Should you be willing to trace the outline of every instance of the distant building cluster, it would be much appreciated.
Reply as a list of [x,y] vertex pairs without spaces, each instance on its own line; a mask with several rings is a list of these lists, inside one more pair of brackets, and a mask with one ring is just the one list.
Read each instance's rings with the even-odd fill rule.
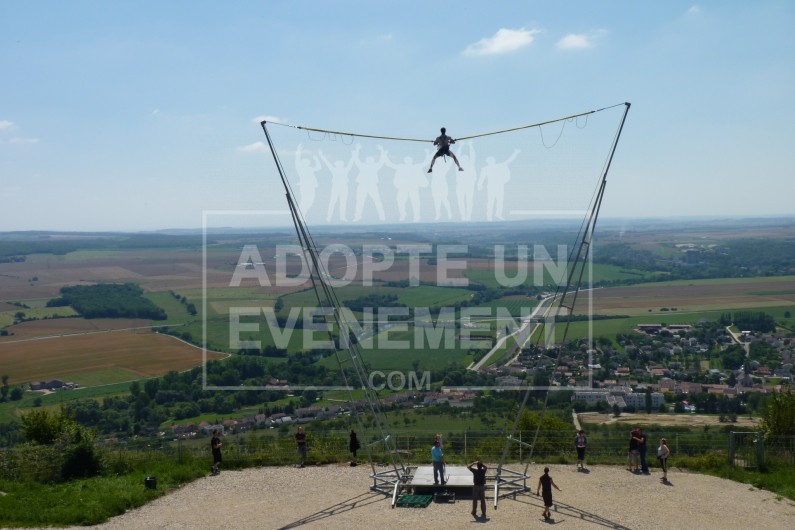
[[51,379],[46,381],[33,381],[29,383],[29,390],[34,391],[48,390],[69,389],[74,389],[79,386],[73,382],[65,382],[58,379]]
[[[210,435],[215,428],[222,434],[230,432],[235,433],[262,428],[275,428],[285,425],[309,423],[313,421],[331,419],[349,413],[352,407],[363,411],[368,405],[366,401],[345,402],[344,407],[340,405],[320,406],[312,406],[295,409],[292,413],[277,412],[270,415],[260,414],[240,418],[226,419],[216,424],[205,421],[198,423],[172,424],[172,434],[183,438],[194,437],[201,433]],[[390,394],[380,398],[383,406],[398,408],[422,408],[437,405],[447,405],[458,408],[473,407],[476,393],[467,391],[425,392],[412,391]]]
[[[794,340],[778,333],[731,332],[728,328],[714,327],[708,330],[685,324],[646,323],[637,325],[635,333],[619,336],[620,350],[609,341],[604,341],[595,348],[580,347],[578,351],[561,351],[557,359],[547,356],[544,349],[537,347],[523,350],[510,365],[489,370],[495,374],[498,385],[517,386],[536,376],[552,385],[576,390],[573,399],[591,405],[604,401],[611,406],[646,408],[646,390],[651,391],[651,408],[656,411],[664,404],[665,393],[674,393],[681,400],[692,394],[705,393],[731,398],[750,392],[774,392],[792,380]],[[721,369],[709,368],[710,359],[718,357],[731,346],[745,349],[737,369]],[[750,355],[750,351],[765,351],[765,355]]]

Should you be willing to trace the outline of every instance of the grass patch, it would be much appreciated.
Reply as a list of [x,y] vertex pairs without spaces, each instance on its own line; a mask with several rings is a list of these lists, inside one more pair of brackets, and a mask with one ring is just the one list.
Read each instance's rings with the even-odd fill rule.
[[[15,527],[81,525],[93,525],[105,522],[112,517],[134,508],[198,478],[206,475],[206,462],[195,460],[184,464],[163,463],[151,466],[147,471],[138,471],[118,476],[104,476],[52,485],[41,484],[33,482],[13,482],[0,480],[0,489],[8,494],[0,497],[0,527]],[[145,476],[157,476],[158,489],[145,489],[144,482]]]
[[85,399],[100,398],[129,392],[130,381],[112,384],[71,390],[61,390],[45,395],[39,392],[25,392],[22,399],[18,401],[8,401],[0,404],[0,424],[18,420],[20,413],[26,412],[34,407],[34,400],[41,399],[41,407],[56,407],[63,403],[76,400]]
[[0,312],[0,328],[12,325],[15,321],[15,315],[20,312],[24,313],[24,318],[28,320],[40,320],[52,318],[68,317],[77,316],[77,312],[70,307],[33,308],[31,305],[31,308],[16,308],[12,310]]
[[[703,318],[714,322],[726,311],[705,311],[694,313],[679,313],[649,314],[649,316],[636,316],[624,318],[613,318],[593,321],[593,337],[603,336],[612,338],[619,334],[631,333],[640,324],[656,323],[677,324],[694,324]],[[577,321],[570,323],[568,338],[572,340],[588,337],[589,321]],[[556,340],[561,340],[566,323],[557,323],[556,328]]]
[[70,375],[70,380],[84,387],[89,387],[119,383],[125,382],[129,385],[132,380],[136,380],[140,378],[140,374],[134,372],[123,368],[108,368],[110,369],[77,372]]
[[677,458],[675,464],[681,467],[701,473],[751,485],[755,488],[769,491],[795,501],[795,474],[790,466],[771,466],[767,469],[759,470],[732,466],[726,463],[726,455],[712,453],[698,457],[687,457]]
[[[621,281],[642,281],[660,274],[657,272],[626,268],[614,265],[593,263],[593,283]],[[464,275],[471,281],[492,288],[502,287],[493,269],[478,269],[466,269]],[[522,284],[530,287],[539,286],[536,280],[532,262],[527,265],[526,277]],[[553,278],[548,269],[544,268],[543,273],[543,285],[547,287],[555,286],[562,278]],[[505,275],[512,280],[517,275],[517,271],[506,266]]]

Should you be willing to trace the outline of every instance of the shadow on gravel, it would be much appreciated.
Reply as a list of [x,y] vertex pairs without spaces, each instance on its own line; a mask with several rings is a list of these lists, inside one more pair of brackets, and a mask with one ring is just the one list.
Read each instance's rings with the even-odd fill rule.
[[[571,505],[563,503],[555,502],[552,509],[552,513],[553,517],[546,521],[547,524],[559,524],[565,522],[565,520],[555,521],[554,515],[568,516],[586,521],[603,526],[620,530],[630,530],[629,528],[596,514],[582,510]],[[543,502],[541,498],[531,494],[532,495],[520,495],[516,497],[515,501],[534,506],[543,512]]]
[[368,505],[377,502],[384,502],[384,494],[379,492],[372,492],[359,495],[343,501],[321,510],[315,513],[281,527],[280,530],[292,529],[330,517]]

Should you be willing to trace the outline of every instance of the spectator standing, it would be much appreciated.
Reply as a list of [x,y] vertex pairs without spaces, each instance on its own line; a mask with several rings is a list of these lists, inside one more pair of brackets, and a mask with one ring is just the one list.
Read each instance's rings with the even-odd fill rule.
[[577,453],[577,469],[584,469],[584,462],[585,454],[587,443],[587,438],[584,430],[580,430],[578,434],[575,437],[575,446]]
[[486,479],[486,472],[488,468],[479,460],[468,465],[467,469],[473,473],[473,478],[472,509],[471,514],[476,517],[477,505],[479,499],[480,501],[482,518],[486,518],[486,501],[485,497]]
[[637,437],[638,431],[637,427],[633,429],[630,434],[630,438],[627,465],[629,471],[639,472],[639,438]]
[[648,436],[643,432],[641,428],[638,428],[638,432],[637,436],[638,440],[639,451],[641,470],[642,473],[647,475],[649,474],[649,470],[647,462]]
[[660,444],[657,451],[658,458],[660,462],[661,467],[663,471],[663,476],[660,480],[664,483],[668,482],[667,481],[667,460],[670,454],[670,450],[667,445],[667,441],[664,437],[660,440]]
[[439,485],[439,475],[441,475],[441,485],[445,485],[444,464],[444,454],[441,448],[438,440],[436,440],[431,450],[431,454],[433,463],[434,485]]
[[307,454],[306,434],[303,427],[298,427],[295,437],[296,442],[298,451],[300,458],[300,462],[299,467],[303,468],[305,466],[305,462]]
[[213,462],[212,471],[213,476],[220,474],[220,470],[219,467],[222,462],[222,456],[221,451],[222,443],[219,437],[219,432],[216,428],[212,433],[211,443],[210,441]]
[[356,458],[358,449],[360,448],[360,444],[358,440],[357,436],[354,430],[351,430],[350,435],[349,446],[349,450],[352,454],[354,461]]

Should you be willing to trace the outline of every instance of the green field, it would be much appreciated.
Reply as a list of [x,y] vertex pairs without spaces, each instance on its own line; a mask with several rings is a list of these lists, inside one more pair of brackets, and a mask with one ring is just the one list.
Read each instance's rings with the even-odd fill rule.
[[[372,349],[362,342],[361,348],[364,360],[372,370],[391,371],[407,371],[412,369],[413,362],[418,361],[418,371],[441,369],[453,363],[458,363],[463,366],[467,366],[472,360],[472,356],[455,341],[452,348],[446,348],[443,340],[438,348],[429,348],[427,342],[423,340],[424,345],[418,346],[415,342],[415,327],[408,325],[408,330],[391,329],[376,336],[373,341]],[[332,356],[318,362],[334,371],[338,368],[336,359]],[[401,346],[394,348],[383,346],[400,342],[406,342],[406,347]]]
[[[266,297],[256,289],[218,289],[208,290],[206,330],[208,348],[229,352],[230,323],[228,309],[233,306],[249,308],[272,307],[276,299]],[[373,287],[348,286],[334,291],[341,302],[369,295],[394,295],[398,297],[397,303],[413,308],[448,307],[471,298],[472,293],[464,289],[450,288],[423,285],[415,288]],[[306,320],[303,308],[314,308],[318,305],[314,291],[310,289],[282,296],[283,308],[276,314],[281,318],[288,319],[292,313],[301,321]],[[326,331],[311,332],[307,330],[286,328],[275,331],[288,337],[287,350],[291,352],[306,350],[311,343],[328,339]],[[262,347],[269,345],[277,345],[270,328],[262,314],[258,316],[242,316],[240,322],[258,326],[258,331],[241,331],[238,336],[241,341],[259,341]],[[178,328],[177,332],[189,332],[197,342],[203,335],[200,300],[195,300],[196,291],[185,290],[180,292],[196,305],[199,314],[184,326]],[[353,326],[364,326],[363,315],[355,312]],[[373,309],[373,319],[378,316],[378,307]],[[165,302],[174,305],[166,297]],[[172,296],[168,294],[170,298],[179,304]]]
[[517,318],[530,313],[538,305],[538,301],[533,298],[515,299],[517,298],[501,298],[476,306],[479,307],[491,308],[493,316],[502,315],[505,311],[512,316]]
[[69,252],[59,259],[70,262],[85,261],[89,261],[97,259],[105,260],[106,259],[124,259],[129,257],[126,251],[121,251],[116,249],[98,250],[90,250],[86,249]]
[[26,321],[34,319],[39,320],[61,317],[69,317],[78,315],[71,307],[55,307],[49,308],[43,307],[41,308],[16,308],[12,310],[0,312],[0,328],[6,327],[14,323],[16,314],[20,312],[24,313]]
[[[656,273],[620,267],[612,265],[595,263],[592,267],[594,283],[610,281],[641,281],[656,276]],[[465,271],[465,275],[470,281],[481,284],[490,288],[498,288],[502,287],[495,275],[494,269],[469,269]],[[548,288],[556,286],[558,282],[565,281],[565,278],[552,278],[548,270],[544,269],[543,285]],[[528,270],[526,278],[522,285],[531,286],[536,286],[533,270]],[[516,271],[505,274],[510,279],[516,275]],[[583,281],[587,281],[587,270]],[[529,264],[528,269],[533,266]]]
[[[594,337],[604,336],[612,339],[618,334],[624,334],[632,332],[639,324],[654,324],[658,323],[673,324],[695,324],[704,319],[711,321],[717,321],[722,314],[744,311],[759,311],[759,308],[727,308],[726,310],[716,311],[690,312],[674,312],[644,316],[636,316],[625,318],[618,318],[593,321],[593,333]],[[762,311],[773,316],[777,322],[783,323],[788,329],[792,329],[795,324],[795,318],[784,318],[787,308],[763,308]],[[587,338],[588,334],[588,321],[583,321],[571,322],[568,334],[569,339]],[[556,340],[560,340],[566,323],[558,323],[556,327]],[[788,310],[794,314],[795,310]]]
[[35,399],[41,399],[41,406],[55,408],[66,402],[85,399],[97,399],[114,395],[128,393],[130,382],[118,383],[71,390],[61,390],[44,395],[40,392],[25,392],[21,400],[17,401],[7,401],[0,404],[0,423],[19,420],[19,414],[33,408]]
[[[403,288],[379,286],[367,287],[351,285],[335,289],[336,296],[342,303],[362,297],[372,295],[384,296],[389,295],[397,296],[397,303],[412,307],[442,307],[449,306],[471,299],[472,293],[466,289],[423,285],[415,287]],[[286,317],[290,307],[317,307],[317,300],[314,290],[310,289],[283,296],[284,309],[278,315]]]
[[[593,336],[598,337],[602,336],[612,339],[618,334],[632,333],[638,324],[660,323],[673,324],[694,324],[703,318],[714,321],[720,317],[721,312],[704,312],[681,314],[673,313],[664,316],[656,315],[648,317],[634,317],[597,320],[593,320]],[[572,340],[588,337],[588,321],[578,321],[570,323],[567,339]],[[556,341],[562,338],[566,323],[557,323],[556,328]]]
[[167,320],[163,321],[158,321],[157,324],[162,325],[166,325],[181,324],[187,321],[192,320],[197,318],[197,316],[193,316],[188,313],[186,306],[179,301],[169,292],[153,292],[149,293],[145,293],[144,297],[150,300],[165,311],[167,315]]
[[129,370],[121,368],[108,368],[110,369],[92,370],[88,370],[70,374],[70,380],[83,387],[91,387],[100,385],[104,385],[127,382],[129,384],[131,381],[141,379],[141,375]]

